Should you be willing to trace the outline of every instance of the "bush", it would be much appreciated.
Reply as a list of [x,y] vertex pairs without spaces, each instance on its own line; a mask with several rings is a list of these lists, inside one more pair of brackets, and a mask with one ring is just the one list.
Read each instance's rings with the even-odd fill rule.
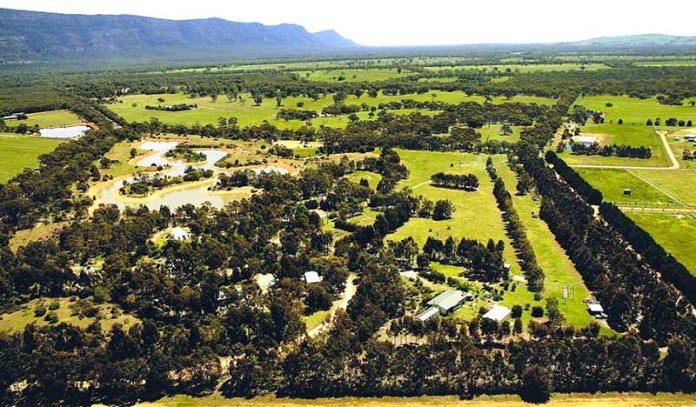
[[534,306],[531,313],[532,317],[539,318],[543,317],[544,313],[544,309],[540,306]]
[[36,317],[40,317],[45,315],[47,311],[45,307],[41,306],[38,306],[34,311],[35,318]]
[[60,303],[58,301],[54,301],[49,305],[48,309],[51,310],[56,310],[60,308]]
[[58,318],[57,314],[53,312],[49,312],[44,318],[44,320],[48,322],[49,324],[53,324],[57,323],[59,319]]
[[514,305],[512,308],[512,310],[511,314],[512,318],[517,318],[521,317],[523,311],[522,306],[518,305]]

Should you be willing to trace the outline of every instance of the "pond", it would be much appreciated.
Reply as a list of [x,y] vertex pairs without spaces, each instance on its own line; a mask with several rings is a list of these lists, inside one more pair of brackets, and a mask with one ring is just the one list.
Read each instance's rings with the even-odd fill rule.
[[[244,196],[250,195],[251,187],[236,188],[231,191],[212,191],[208,190],[217,182],[217,174],[229,172],[215,167],[215,163],[225,157],[228,153],[218,150],[196,150],[206,155],[206,161],[198,163],[188,163],[178,160],[171,160],[165,157],[166,152],[174,148],[179,143],[173,142],[147,142],[138,146],[140,150],[153,151],[137,161],[135,165],[139,167],[159,166],[166,168],[158,173],[172,177],[183,175],[185,170],[188,166],[199,169],[209,169],[216,172],[212,178],[191,183],[178,185],[157,191],[146,197],[130,197],[121,195],[119,191],[125,182],[132,182],[135,176],[109,182],[96,194],[97,204],[114,204],[122,210],[129,206],[145,205],[152,210],[157,210],[161,206],[167,206],[174,209],[186,204],[199,206],[208,201],[214,208],[222,208],[226,203]],[[284,167],[267,166],[253,170],[258,173],[267,172],[289,173]]]
[[90,127],[85,125],[78,126],[71,126],[67,127],[53,128],[41,129],[40,132],[41,137],[50,138],[66,138],[71,139],[78,138],[82,136],[88,131],[90,130]]

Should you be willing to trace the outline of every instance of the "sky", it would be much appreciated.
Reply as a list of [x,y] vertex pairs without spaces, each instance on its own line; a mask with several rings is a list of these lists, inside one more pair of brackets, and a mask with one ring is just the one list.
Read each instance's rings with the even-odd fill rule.
[[86,14],[128,14],[173,19],[184,19],[217,17],[232,21],[255,22],[266,24],[295,23],[303,26],[310,32],[331,29],[361,45],[378,46],[439,45],[494,43],[527,43],[576,41],[595,37],[652,33],[694,36],[696,32],[693,16],[696,12],[696,1],[690,0],[586,0],[573,2],[554,0],[352,0],[198,0],[192,1],[170,0],[0,0],[0,7],[29,10]]

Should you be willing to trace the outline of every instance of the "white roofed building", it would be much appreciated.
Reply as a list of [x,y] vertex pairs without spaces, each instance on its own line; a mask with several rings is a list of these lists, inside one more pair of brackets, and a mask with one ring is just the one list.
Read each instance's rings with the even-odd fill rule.
[[439,315],[440,311],[439,308],[435,307],[431,307],[420,313],[416,318],[420,321],[425,321],[437,315]]
[[426,303],[431,307],[437,307],[443,315],[447,314],[459,308],[463,303],[466,299],[471,297],[471,295],[460,290],[447,290]]
[[307,284],[311,284],[318,283],[322,281],[322,279],[318,274],[316,271],[307,271],[309,272],[305,272],[304,277]]
[[172,228],[172,229],[169,234],[169,238],[173,240],[181,241],[190,240],[191,236],[189,232],[183,228],[177,226],[177,227]]
[[483,318],[492,320],[498,322],[500,322],[506,318],[511,314],[511,310],[507,307],[495,304],[489,311],[483,315]]
[[597,137],[592,136],[581,135],[572,137],[572,139],[573,143],[578,144],[589,146],[594,145],[597,141]]

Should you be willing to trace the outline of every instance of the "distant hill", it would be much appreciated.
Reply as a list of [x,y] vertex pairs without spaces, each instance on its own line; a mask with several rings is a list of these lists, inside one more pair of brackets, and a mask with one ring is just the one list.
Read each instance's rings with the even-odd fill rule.
[[312,34],[299,25],[286,24],[268,26],[257,23],[246,23],[232,22],[217,18],[179,21],[124,15],[72,15],[4,9],[0,9],[0,62],[82,59],[193,59],[211,59],[239,56],[270,56],[354,48],[356,44],[331,30]]
[[644,34],[640,35],[636,35],[609,37],[602,37],[565,44],[582,47],[619,48],[653,48],[666,47],[670,48],[691,47],[696,47],[696,36],[677,36],[658,34]]

